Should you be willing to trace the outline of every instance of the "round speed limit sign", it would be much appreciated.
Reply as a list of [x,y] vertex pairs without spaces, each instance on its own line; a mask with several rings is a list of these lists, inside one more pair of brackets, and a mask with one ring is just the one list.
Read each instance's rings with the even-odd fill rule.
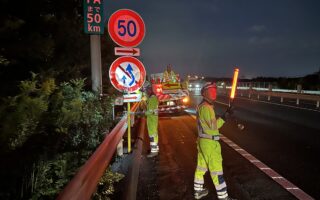
[[139,14],[134,11],[127,9],[121,9],[112,14],[108,22],[108,31],[110,36],[114,42],[121,46],[126,47],[134,47],[139,45],[142,41],[144,37],[145,33],[145,25],[143,20]]

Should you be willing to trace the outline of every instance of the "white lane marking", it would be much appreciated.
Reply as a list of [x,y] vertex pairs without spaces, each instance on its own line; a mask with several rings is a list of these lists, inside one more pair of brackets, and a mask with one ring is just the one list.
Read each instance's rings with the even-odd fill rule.
[[[298,107],[289,105],[275,103],[271,102],[261,101],[253,99],[249,99],[242,97],[236,97],[243,100],[245,100],[257,102],[263,103],[276,105],[281,106],[292,108],[294,108],[298,109],[311,111],[320,112],[320,110],[313,109],[307,108]],[[227,106],[229,105],[220,101],[216,101],[216,103],[222,104]]]
[[[232,141],[225,136],[220,136],[221,140],[225,143],[232,148],[246,159],[271,178],[279,184],[285,189],[296,197],[297,199],[302,200],[314,200],[314,198],[313,198],[302,190],[286,179],[284,177],[280,176],[273,176],[270,174],[278,175],[278,173],[253,156],[249,153],[241,153],[241,151],[246,151],[241,148]],[[196,116],[192,115],[190,115],[192,118],[196,120]],[[263,167],[259,167],[262,163]],[[248,156],[249,157],[251,158],[249,160]],[[287,186],[291,185],[290,186],[290,187]]]
[[[263,172],[274,180],[279,184],[285,189],[296,197],[297,199],[302,200],[314,200],[311,196],[306,193],[299,188],[283,177],[281,176],[272,176],[271,174],[277,175],[279,174],[272,169],[250,154],[248,153],[242,154],[238,151],[241,150],[245,151],[244,150],[239,148],[235,148],[234,146],[239,146],[234,143],[230,145],[230,139],[226,139],[229,141],[226,144],[233,148],[233,149],[249,161],[253,164]],[[227,140],[224,138],[228,138],[225,136],[221,138],[223,142],[225,140]],[[261,166],[261,164],[265,167],[259,167],[259,165]],[[292,186],[293,187],[288,187],[288,185]],[[248,158],[249,156],[250,158],[250,159]],[[294,187],[294,191],[293,189]],[[298,190],[298,194],[297,192]]]
[[279,176],[276,176],[271,178],[275,179],[285,179],[283,177]]
[[219,101],[216,100],[215,102],[219,104],[220,104],[224,105],[229,106],[229,104]]

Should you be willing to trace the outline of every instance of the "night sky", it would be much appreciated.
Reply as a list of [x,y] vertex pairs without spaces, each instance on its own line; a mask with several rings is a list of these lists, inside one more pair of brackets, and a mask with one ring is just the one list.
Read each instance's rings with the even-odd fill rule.
[[[143,62],[148,73],[162,72],[167,64],[172,64],[173,70],[182,75],[195,74],[202,76],[225,77],[231,77],[235,65],[240,66],[240,78],[250,78],[259,76],[290,77],[302,76],[316,72],[320,69],[320,0],[279,0],[275,1],[263,0],[165,0],[158,1],[153,0],[107,0],[106,5],[106,18],[118,9],[126,8],[136,10],[145,21],[147,33],[140,47],[142,55],[139,59]],[[104,36],[108,36],[107,29]]]

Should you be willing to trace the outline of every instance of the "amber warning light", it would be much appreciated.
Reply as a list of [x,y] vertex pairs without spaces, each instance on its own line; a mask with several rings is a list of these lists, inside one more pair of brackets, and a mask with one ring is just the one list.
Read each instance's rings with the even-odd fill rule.
[[235,96],[236,86],[237,88],[237,82],[238,78],[239,70],[237,67],[234,71],[234,74],[232,86],[230,96],[231,99],[233,100]]

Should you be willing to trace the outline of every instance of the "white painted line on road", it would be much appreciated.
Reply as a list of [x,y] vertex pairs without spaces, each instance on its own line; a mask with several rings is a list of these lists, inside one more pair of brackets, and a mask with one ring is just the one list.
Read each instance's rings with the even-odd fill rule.
[[[233,146],[235,146],[239,147],[229,139],[225,136],[224,137],[220,137],[223,142],[224,142],[249,161],[253,164],[263,172],[279,184],[285,189],[296,197],[300,200],[314,200],[314,198],[313,198],[309,195],[280,175],[272,169],[250,154],[248,153],[242,153],[238,151],[246,151],[240,148],[236,148]],[[233,143],[231,144],[230,145],[230,140]],[[249,160],[248,156],[249,157],[251,158]]]
[[[255,102],[259,102],[263,103],[276,105],[281,106],[293,108],[298,109],[311,111],[320,112],[320,110],[318,110],[307,108],[298,107],[289,105],[275,103],[271,102],[261,101],[253,99],[249,99],[241,97],[236,97],[243,100],[253,101]],[[218,101],[215,102],[225,105],[229,105]]]
[[219,101],[216,100],[215,102],[219,104],[225,105],[228,106],[230,105],[223,102]]

